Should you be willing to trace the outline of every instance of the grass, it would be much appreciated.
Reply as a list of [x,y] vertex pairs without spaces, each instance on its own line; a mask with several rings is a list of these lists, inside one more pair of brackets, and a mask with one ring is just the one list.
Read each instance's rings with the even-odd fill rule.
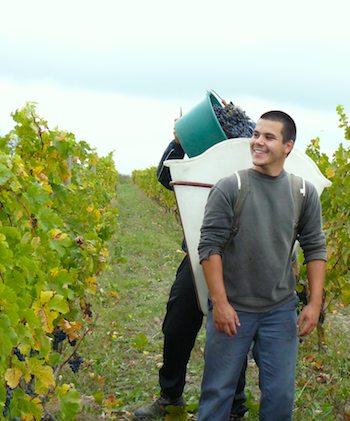
[[[85,359],[82,370],[74,376],[67,367],[62,373],[62,382],[74,382],[83,396],[82,411],[77,420],[90,420],[111,419],[123,421],[132,420],[132,410],[148,402],[159,395],[158,372],[162,362],[162,336],[161,327],[168,295],[177,268],[183,256],[181,249],[182,233],[178,223],[173,215],[166,212],[148,198],[127,179],[120,184],[118,193],[119,225],[118,234],[110,244],[110,267],[99,279],[100,289],[93,302],[93,312],[98,316],[91,334],[87,335],[81,348],[81,353]],[[293,420],[341,420],[350,419],[350,337],[349,333],[350,319],[349,309],[339,308],[336,314],[327,315],[325,327],[327,345],[321,353],[317,347],[317,335],[313,334],[300,344],[299,362],[297,372],[296,397]],[[205,333],[202,327],[189,364],[185,396],[189,410],[196,412],[199,398],[199,388],[203,366],[203,352]],[[257,384],[257,367],[250,361],[246,388],[250,410],[248,420],[258,420],[258,408],[259,390]],[[171,419],[184,419],[182,415]]]

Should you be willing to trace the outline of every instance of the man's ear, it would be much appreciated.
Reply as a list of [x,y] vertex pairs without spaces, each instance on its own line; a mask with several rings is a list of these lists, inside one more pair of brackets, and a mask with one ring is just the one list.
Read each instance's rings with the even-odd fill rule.
[[285,142],[285,148],[286,156],[288,156],[292,150],[294,146],[294,142],[295,143],[293,140],[289,140],[286,144]]

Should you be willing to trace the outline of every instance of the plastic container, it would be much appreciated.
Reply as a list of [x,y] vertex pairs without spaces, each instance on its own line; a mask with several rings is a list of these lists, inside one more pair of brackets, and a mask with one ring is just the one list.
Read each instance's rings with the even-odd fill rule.
[[175,122],[175,128],[177,136],[184,150],[189,157],[193,157],[199,155],[215,144],[228,139],[220,124],[216,116],[213,108],[213,104],[216,104],[222,107],[222,104],[213,91],[207,91],[205,99]]

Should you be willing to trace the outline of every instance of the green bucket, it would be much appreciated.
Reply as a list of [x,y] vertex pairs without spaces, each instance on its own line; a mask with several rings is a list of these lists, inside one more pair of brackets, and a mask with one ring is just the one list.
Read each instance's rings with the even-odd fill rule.
[[189,157],[193,157],[202,153],[215,144],[227,139],[227,137],[218,120],[213,109],[213,105],[216,104],[222,107],[222,104],[215,94],[211,91],[207,91],[206,97],[204,100],[175,122],[175,128],[177,136],[184,150]]

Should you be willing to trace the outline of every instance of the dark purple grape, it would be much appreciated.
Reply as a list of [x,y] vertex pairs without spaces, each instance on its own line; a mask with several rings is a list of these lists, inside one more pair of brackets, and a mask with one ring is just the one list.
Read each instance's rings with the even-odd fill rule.
[[77,341],[76,339],[72,340],[70,340],[68,339],[69,344],[73,347],[76,345]]
[[223,107],[217,104],[213,104],[213,109],[223,130],[228,138],[251,137],[253,133],[255,127],[255,123],[251,120],[241,108],[237,107],[231,102]]
[[84,361],[82,357],[77,354],[73,354],[73,355],[68,362],[71,369],[74,373],[78,372],[80,368],[80,366],[83,362]]
[[53,336],[54,338],[52,346],[53,346],[53,350],[58,351],[59,349],[59,344],[65,340],[67,336],[66,333],[59,328],[56,327],[53,332]]
[[6,386],[6,398],[3,411],[3,416],[6,418],[8,414],[9,410],[9,408],[13,395],[13,389],[8,386]]
[[16,346],[13,351],[14,355],[16,355],[19,361],[23,361],[21,362],[25,361],[25,357]]
[[34,376],[32,375],[31,374],[31,379],[28,384],[27,382],[25,386],[23,389],[26,394],[31,397],[33,397],[38,396],[33,388],[33,384],[35,380]]

